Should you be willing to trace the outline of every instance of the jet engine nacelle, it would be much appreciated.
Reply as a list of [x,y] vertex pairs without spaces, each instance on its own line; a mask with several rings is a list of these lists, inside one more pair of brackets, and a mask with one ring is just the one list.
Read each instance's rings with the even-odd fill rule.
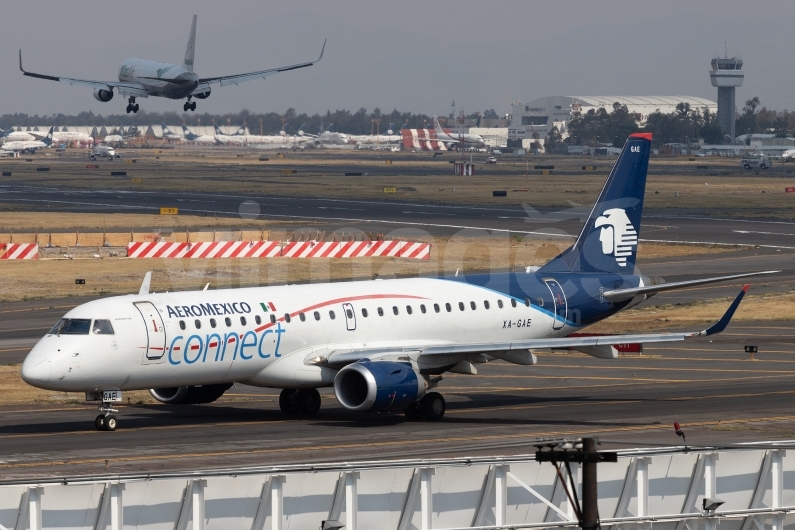
[[336,397],[340,404],[347,409],[360,412],[375,412],[402,411],[426,393],[428,385],[425,379],[415,371],[410,363],[400,362],[363,360],[343,367],[337,374],[334,381],[334,389]]
[[196,93],[192,94],[195,98],[204,100],[208,98],[211,94],[211,90],[208,86],[207,89],[204,91],[200,93]]
[[98,88],[94,88],[93,95],[96,100],[103,102],[108,102],[113,99],[114,93],[112,89],[107,90]]
[[231,383],[198,386],[149,389],[150,395],[158,401],[167,404],[202,404],[214,402],[223,395],[225,391],[231,387]]

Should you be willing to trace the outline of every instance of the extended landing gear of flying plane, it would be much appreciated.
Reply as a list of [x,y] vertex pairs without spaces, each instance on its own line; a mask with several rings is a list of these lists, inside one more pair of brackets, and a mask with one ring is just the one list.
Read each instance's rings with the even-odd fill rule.
[[282,412],[288,415],[303,415],[308,416],[316,414],[319,410],[321,405],[321,398],[319,392],[315,389],[283,389],[279,398],[279,405]]
[[95,418],[95,428],[100,431],[116,431],[118,421],[116,417],[113,413],[118,411],[112,407],[111,403],[103,403],[98,410],[102,413]]
[[196,103],[195,101],[191,101],[191,97],[189,96],[188,95],[188,100],[183,106],[184,111],[187,112],[188,110],[195,111],[196,109]]
[[433,421],[438,421],[443,418],[446,408],[446,403],[442,395],[436,392],[430,392],[424,396],[421,400],[415,402],[405,409],[404,413],[407,419],[414,421],[422,419]]
[[130,112],[137,113],[139,109],[139,105],[135,103],[135,98],[134,96],[130,96],[128,100],[128,105],[126,109],[126,111],[129,115]]

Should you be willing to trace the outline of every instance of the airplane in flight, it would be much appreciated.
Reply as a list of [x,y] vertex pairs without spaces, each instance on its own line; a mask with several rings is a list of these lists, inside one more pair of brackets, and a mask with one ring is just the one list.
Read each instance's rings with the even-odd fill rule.
[[192,98],[205,99],[211,95],[211,85],[217,84],[221,87],[253,80],[266,78],[282,72],[308,67],[322,60],[325,46],[325,40],[319,58],[314,61],[233,75],[201,78],[194,71],[194,62],[197,16],[194,15],[182,65],[133,58],[126,60],[119,69],[118,81],[98,81],[48,75],[30,72],[23,69],[21,48],[19,52],[19,67],[25,76],[83,86],[92,88],[95,99],[102,102],[109,102],[114,97],[114,89],[122,96],[128,96],[127,113],[135,113],[140,109],[135,98],[162,97],[175,100],[186,99],[182,109],[186,112],[196,110],[196,103]]
[[166,404],[209,403],[219,398],[234,383],[282,389],[278,405],[285,414],[309,416],[318,412],[321,402],[318,387],[332,387],[340,406],[355,412],[402,412],[411,420],[441,420],[447,408],[442,394],[434,390],[446,372],[476,375],[478,364],[498,359],[521,366],[537,364],[532,350],[574,349],[604,360],[617,358],[616,344],[655,343],[695,340],[724,331],[748,288],[746,284],[719,321],[701,331],[595,336],[570,336],[584,328],[638,304],[656,293],[774,272],[766,271],[667,283],[663,279],[639,275],[635,268],[651,142],[650,133],[634,133],[629,137],[575,243],[544,266],[507,273],[473,273],[440,278],[416,278],[155,293],[150,292],[151,273],[147,273],[138,294],[92,300],[69,311],[28,353],[21,368],[22,379],[31,385],[49,390],[86,393],[86,400],[101,402],[94,428],[114,431],[119,423],[113,407],[127,390],[148,389],[154,398]]
[[0,148],[7,155],[23,152],[28,152],[35,155],[36,150],[48,147],[53,143],[53,127],[50,127],[48,134],[44,138],[28,140],[17,140],[5,141]]

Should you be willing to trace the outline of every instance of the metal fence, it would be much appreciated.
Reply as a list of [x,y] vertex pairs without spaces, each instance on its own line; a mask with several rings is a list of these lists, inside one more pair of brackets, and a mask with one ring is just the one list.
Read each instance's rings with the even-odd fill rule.
[[[510,457],[479,457],[450,459],[386,461],[242,468],[165,474],[58,478],[36,481],[0,481],[0,529],[35,530],[43,528],[74,529],[240,530],[344,528],[349,529],[450,529],[565,528],[578,526],[572,507],[552,465],[536,463],[533,455]],[[795,442],[772,442],[724,448],[619,451],[618,463],[599,464],[599,511],[604,529],[649,528],[668,530],[716,530],[718,523],[723,530],[779,530],[795,520],[790,514],[795,508],[795,456],[787,457],[787,448],[795,448]],[[726,501],[715,513],[705,513],[700,510],[703,497]],[[571,469],[578,484],[578,468]]]

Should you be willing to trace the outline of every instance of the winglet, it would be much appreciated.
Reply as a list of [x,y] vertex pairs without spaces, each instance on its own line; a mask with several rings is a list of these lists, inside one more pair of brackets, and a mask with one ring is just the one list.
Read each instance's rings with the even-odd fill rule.
[[323,57],[327,39],[325,39],[320,54],[318,58],[315,62],[319,62]]
[[731,320],[734,314],[750,286],[749,284],[745,284],[740,292],[720,320],[705,330],[690,336],[695,337],[708,336],[722,332]]
[[21,47],[19,50],[19,68],[21,72],[25,73],[25,71],[23,68],[22,64]]
[[152,272],[148,271],[145,275],[138,294],[141,295],[148,295],[149,293]]

